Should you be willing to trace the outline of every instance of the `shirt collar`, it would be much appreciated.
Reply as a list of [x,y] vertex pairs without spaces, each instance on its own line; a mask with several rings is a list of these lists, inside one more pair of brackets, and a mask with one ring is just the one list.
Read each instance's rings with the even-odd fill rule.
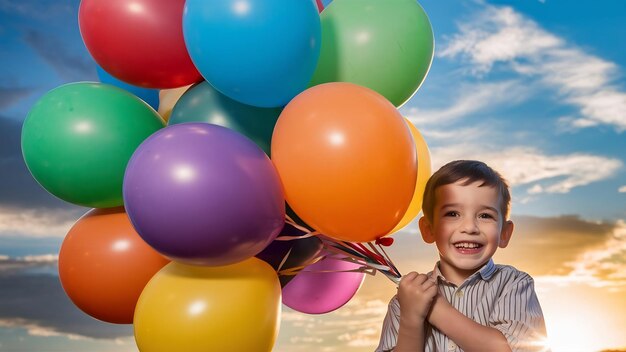
[[[484,265],[475,273],[470,276],[466,281],[468,281],[479,275],[483,280],[489,280],[496,271],[496,266],[491,258],[485,265]],[[444,282],[448,282],[442,274],[439,268],[440,260],[435,265],[432,274],[433,277],[443,280]]]

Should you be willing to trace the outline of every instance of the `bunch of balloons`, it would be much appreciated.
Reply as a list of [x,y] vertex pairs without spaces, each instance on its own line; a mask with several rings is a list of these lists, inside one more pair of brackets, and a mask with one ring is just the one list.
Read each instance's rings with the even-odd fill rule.
[[405,226],[419,213],[424,185],[431,172],[428,147],[417,129],[397,109],[417,91],[428,71],[433,57],[433,34],[429,20],[417,0],[169,0],[81,0],[78,17],[83,41],[96,63],[101,83],[79,82],[61,86],[45,94],[30,110],[22,130],[22,154],[33,177],[50,193],[70,203],[93,208],[77,221],[65,238],[59,254],[59,273],[64,289],[75,305],[91,316],[110,323],[134,324],[136,342],[141,351],[271,351],[279,329],[281,302],[298,311],[317,315],[335,310],[350,300],[364,281],[363,263],[347,260],[325,246],[317,234],[334,241],[367,242],[388,236]]

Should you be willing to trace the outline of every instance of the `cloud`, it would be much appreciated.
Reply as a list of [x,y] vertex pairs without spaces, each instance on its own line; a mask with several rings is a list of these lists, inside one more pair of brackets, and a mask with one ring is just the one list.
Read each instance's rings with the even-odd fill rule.
[[[0,260],[0,279],[0,327],[21,328],[26,329],[29,334],[37,336],[63,336],[69,339],[101,339],[114,340],[126,338],[132,335],[132,327],[128,325],[118,325],[105,323],[92,318],[82,312],[72,303],[63,290],[58,277],[54,275],[45,274],[33,269],[37,266],[43,268],[56,267],[56,260],[45,261],[21,258]],[[11,270],[5,270],[8,266],[12,266]]]
[[65,236],[71,227],[86,210],[84,209],[65,209],[43,208],[12,208],[0,206],[0,237],[5,236],[49,237],[61,237]]
[[9,107],[32,94],[34,89],[22,87],[0,87],[0,110],[3,110]]
[[620,220],[616,225],[611,236],[600,246],[591,250],[586,251],[578,256],[575,260],[564,264],[571,267],[573,271],[568,276],[579,281],[585,281],[596,287],[607,287],[616,290],[626,290],[626,221]]
[[439,57],[450,58],[462,56],[474,64],[473,69],[475,73],[485,73],[491,70],[494,64],[498,62],[509,61],[522,57],[532,57],[541,54],[549,49],[563,45],[562,40],[540,28],[536,23],[525,18],[509,7],[497,7],[486,5],[484,10],[469,22],[459,24],[459,33],[450,38],[448,42],[444,44],[438,54]]
[[438,53],[438,57],[453,59],[459,57],[470,64],[469,72],[480,77],[494,71],[513,72],[523,77],[530,78],[554,90],[561,100],[578,108],[580,116],[562,120],[573,128],[584,128],[601,125],[609,125],[619,132],[626,130],[626,93],[618,87],[615,81],[619,74],[618,65],[588,53],[540,27],[537,23],[525,17],[511,8],[485,5],[482,11],[471,18],[469,22],[459,24],[459,32],[447,40]]
[[382,321],[386,312],[388,299],[392,296],[386,297],[385,303],[380,299],[370,299],[360,293],[344,306],[337,310],[328,314],[312,316],[288,310],[283,311],[281,332],[276,350],[301,351],[361,351],[364,347],[368,350],[373,350],[378,343]]
[[0,328],[21,328],[26,330],[29,335],[34,336],[46,337],[59,336],[63,336],[71,340],[75,340],[86,339],[82,336],[69,333],[63,333],[56,331],[50,327],[42,326],[24,319],[19,318],[7,319],[0,319]]
[[437,124],[449,123],[471,114],[493,111],[503,106],[509,106],[521,102],[530,94],[531,90],[529,86],[524,84],[518,80],[509,80],[507,81],[484,83],[460,84],[455,91],[456,96],[452,102],[447,102],[448,107],[440,109],[421,109],[414,107],[408,109],[404,114],[409,119],[417,126]]
[[618,192],[621,193],[626,193],[626,185],[619,187]]
[[45,62],[47,62],[57,73],[61,78],[67,81],[83,81],[96,78],[96,70],[92,60],[82,52],[71,50],[69,46],[63,41],[56,38],[47,33],[43,33],[33,30],[27,30],[24,35],[24,41],[35,50]]
[[12,274],[29,272],[33,270],[38,271],[42,270],[50,272],[52,268],[56,273],[56,266],[58,262],[58,254],[46,254],[44,255],[30,255],[22,257],[11,257],[7,255],[0,255],[0,275],[5,276]]
[[603,248],[621,226],[619,222],[604,222],[588,221],[574,215],[554,217],[514,216],[515,229],[511,242],[507,248],[498,250],[495,257],[497,262],[510,264],[535,276],[556,276],[564,278],[570,275],[574,270],[573,266],[569,264],[578,261],[581,256],[588,252]]
[[567,193],[574,188],[583,186],[613,177],[623,166],[622,160],[583,153],[576,153],[561,155],[546,155],[537,149],[530,147],[521,147],[497,148],[490,146],[483,142],[476,141],[476,144],[467,142],[463,144],[450,145],[432,149],[433,170],[437,170],[442,165],[450,161],[460,159],[474,159],[478,157],[503,174],[513,187],[518,186],[529,186],[528,194],[551,193]]

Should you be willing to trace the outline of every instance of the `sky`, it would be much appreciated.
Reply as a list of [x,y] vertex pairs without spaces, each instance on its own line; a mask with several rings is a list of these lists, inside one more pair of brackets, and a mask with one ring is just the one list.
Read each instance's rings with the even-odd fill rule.
[[[453,159],[481,159],[500,171],[512,184],[512,218],[517,226],[510,246],[496,253],[495,262],[510,264],[533,275],[544,314],[553,351],[595,351],[626,348],[626,227],[626,51],[622,42],[626,35],[626,2],[619,0],[590,1],[538,0],[498,1],[420,0],[431,21],[435,37],[435,54],[431,70],[419,91],[399,111],[418,127],[429,145],[434,169]],[[59,247],[70,226],[88,209],[61,201],[42,189],[26,170],[20,151],[20,128],[31,106],[48,91],[68,82],[97,80],[96,66],[81,41],[77,20],[79,1],[26,0],[22,1],[0,0],[0,235],[0,351],[136,351],[131,326],[112,325],[95,320],[74,307],[61,288],[56,269]],[[315,351],[372,351],[377,343],[386,308],[396,288],[381,275],[367,277],[358,294],[343,307],[329,314],[307,315],[283,307],[280,332],[274,350],[282,352]],[[401,272],[431,270],[437,258],[436,249],[422,242],[415,221],[395,235],[396,242],[388,251]]]

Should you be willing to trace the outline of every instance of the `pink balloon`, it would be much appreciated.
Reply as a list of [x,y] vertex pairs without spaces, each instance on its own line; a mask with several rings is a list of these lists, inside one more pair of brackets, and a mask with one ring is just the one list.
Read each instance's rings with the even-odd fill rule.
[[364,280],[364,273],[360,272],[345,272],[343,271],[358,269],[360,265],[337,259],[325,258],[316,263],[308,266],[284,287],[282,291],[282,295],[283,303],[294,310],[304,313],[313,314],[321,314],[330,312],[339,308],[346,304],[356,293]]

